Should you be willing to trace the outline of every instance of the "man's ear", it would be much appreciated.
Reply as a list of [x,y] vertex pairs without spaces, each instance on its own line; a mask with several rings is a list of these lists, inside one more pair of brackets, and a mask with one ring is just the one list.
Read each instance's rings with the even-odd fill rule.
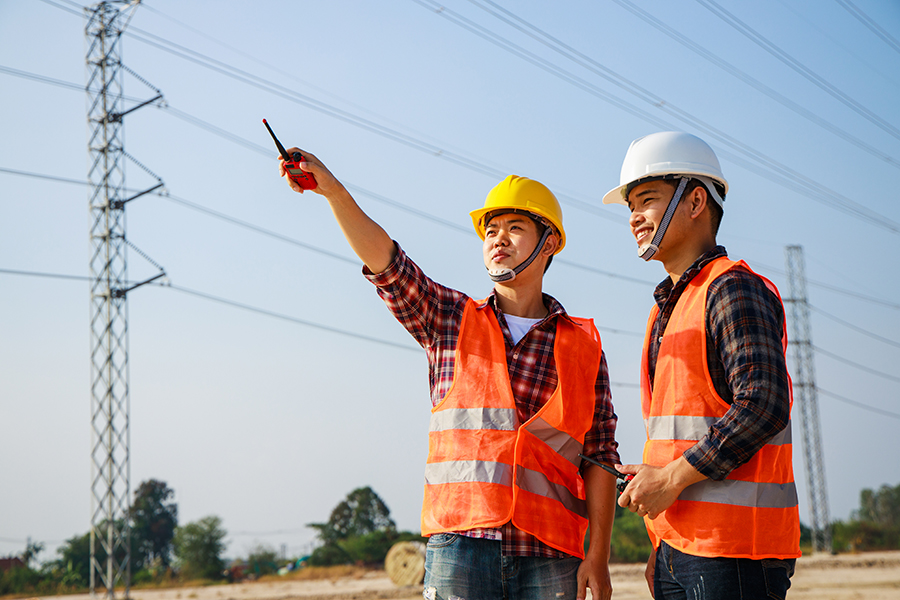
[[541,252],[544,255],[548,256],[552,256],[558,247],[559,245],[559,236],[554,232],[550,234],[545,242]]
[[706,208],[709,201],[709,197],[707,191],[704,186],[698,185],[690,194],[687,199],[690,207],[690,217],[694,219],[700,216],[705,208]]

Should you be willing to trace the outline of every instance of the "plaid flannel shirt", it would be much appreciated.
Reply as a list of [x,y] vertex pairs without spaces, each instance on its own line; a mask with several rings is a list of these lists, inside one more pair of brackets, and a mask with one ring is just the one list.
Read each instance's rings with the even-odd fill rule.
[[[429,368],[429,380],[432,406],[436,406],[445,396],[453,382],[456,348],[464,309],[469,297],[462,293],[436,283],[425,275],[397,244],[397,256],[385,271],[375,274],[364,268],[364,274],[377,288],[377,292],[392,313],[426,351]],[[561,304],[549,295],[544,294],[544,302],[550,314],[535,326],[516,345],[512,343],[507,323],[492,293],[485,301],[497,316],[505,339],[510,382],[515,400],[519,422],[525,424],[550,398],[558,383],[554,359],[556,318],[568,318]],[[612,406],[606,359],[602,355],[595,386],[595,405],[593,425],[586,435],[583,453],[599,461],[615,464],[620,463],[615,438],[616,417]],[[476,529],[458,533],[471,537],[500,540],[502,555],[560,558],[568,555],[541,542],[533,536],[507,523],[498,529]]]
[[[722,480],[733,470],[750,460],[763,445],[788,425],[790,417],[790,391],[785,357],[782,347],[784,312],[782,304],[759,277],[740,266],[716,278],[709,288],[706,303],[707,360],[712,381],[719,396],[731,406],[724,416],[711,426],[706,436],[684,453],[685,459],[702,474],[713,480]],[[727,256],[725,247],[717,246],[697,259],[675,285],[668,277],[656,287],[654,297],[660,310],[651,332],[648,354],[649,375],[652,386],[660,343],[670,316],[686,286],[706,264],[717,258]]]

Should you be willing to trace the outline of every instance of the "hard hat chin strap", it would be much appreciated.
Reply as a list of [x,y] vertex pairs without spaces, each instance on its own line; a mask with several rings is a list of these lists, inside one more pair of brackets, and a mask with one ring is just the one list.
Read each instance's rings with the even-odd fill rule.
[[648,262],[658,251],[663,238],[672,219],[686,187],[690,179],[689,177],[681,177],[681,178],[675,193],[670,201],[662,220],[653,238],[649,244],[638,248],[638,256]]
[[519,274],[523,271],[536,259],[552,231],[551,227],[547,226],[540,240],[531,254],[525,261],[513,269],[508,268],[492,269],[488,269],[489,276],[494,283],[512,281]]

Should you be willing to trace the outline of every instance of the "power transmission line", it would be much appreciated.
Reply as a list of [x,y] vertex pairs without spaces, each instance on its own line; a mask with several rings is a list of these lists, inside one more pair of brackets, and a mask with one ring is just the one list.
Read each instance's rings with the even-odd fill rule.
[[849,0],[836,0],[836,2],[847,10],[851,14],[897,52],[900,53],[900,42],[868,15]]
[[[489,165],[488,160],[481,157],[469,156],[459,152],[449,150],[445,144],[438,145],[359,116],[291,89],[198,52],[136,27],[130,27],[126,34],[139,41],[214,71],[330,116],[431,155],[493,178],[503,179],[510,171]],[[553,186],[561,202],[574,206],[607,220],[618,223],[623,222],[620,217],[592,203],[578,199],[558,186]],[[41,0],[48,4],[58,6],[49,0]],[[388,120],[380,115],[379,119]]]
[[[345,182],[346,186],[375,200],[465,233],[471,233],[469,229],[392,200],[364,188]],[[157,195],[196,210],[241,226],[245,223],[249,229],[268,235],[267,231],[263,228],[167,193]],[[820,288],[868,302],[900,310],[900,304],[814,280],[807,280],[808,285]],[[554,259],[572,267],[605,276],[643,285],[656,285],[652,282],[560,259]],[[0,172],[79,185],[88,185],[85,181],[65,178],[0,167]],[[811,305],[811,310],[820,313],[862,333],[889,344],[900,347],[900,343],[874,334],[817,308]],[[304,246],[315,252],[335,257],[345,262],[351,262],[352,259],[331,253],[325,250],[271,231],[272,236],[295,245]],[[785,271],[760,263],[755,263],[760,270],[785,275]],[[265,149],[239,137],[249,147],[259,148],[265,154]]]
[[12,275],[30,276],[46,278],[63,279],[83,281],[92,281],[93,277],[85,276],[73,275],[52,273],[31,271],[27,271],[3,268],[0,268],[0,273]]
[[[841,49],[848,55],[853,57],[859,62],[876,72],[888,81],[896,85],[900,84],[900,81],[894,79],[893,74],[886,74],[882,68],[889,65],[877,54],[862,55],[855,50],[863,48],[853,39],[851,48],[844,42],[852,40],[848,35],[848,29],[841,23],[839,37],[833,35],[818,25],[812,18],[825,13],[822,11],[803,11],[791,4],[791,0],[777,0],[781,6],[816,31],[835,47]],[[873,58],[881,63],[876,65],[871,62]],[[796,27],[793,34],[797,34]]]
[[260,308],[214,295],[169,283],[165,287],[190,295],[244,310],[330,332],[367,341],[374,343],[408,351],[421,352],[422,348],[397,343],[382,339],[340,329]]
[[[270,317],[365,341],[408,351],[421,352],[421,347],[402,344],[371,336],[326,325],[257,307],[220,296],[170,283],[155,283],[149,284],[166,289],[170,289],[199,298]],[[0,274],[16,275],[90,282],[94,278],[83,276],[0,268]],[[634,383],[618,382],[611,381],[610,385],[615,387],[638,388],[638,384]],[[622,332],[597,325],[598,329],[618,333],[630,334],[632,332]]]
[[838,394],[816,387],[817,391],[822,394],[843,402],[871,412],[894,418],[900,419],[900,413],[889,411],[859,402]]
[[[503,11],[545,38],[541,42],[654,106],[692,125],[751,159],[720,151],[723,156],[788,189],[894,233],[900,233],[899,224],[838,193],[765,155],[645,90],[582,54],[575,51],[546,33],[509,12]],[[487,171],[483,161],[472,161],[461,155],[446,150],[324,104],[310,97],[293,91],[217,60],[136,28],[131,29],[139,32],[178,49],[176,50],[138,36],[139,40],[218,72],[276,94],[347,122],[468,168],[497,177],[505,177],[505,172],[492,168]],[[644,111],[625,102],[471,21],[433,2],[429,6],[422,0],[413,0],[485,39],[576,86],[622,109],[662,128],[673,129],[671,124],[659,120]],[[615,220],[610,213],[591,204],[563,196],[569,203],[606,219]],[[587,64],[574,58],[571,52],[576,52]],[[568,55],[560,49],[560,44],[571,51]],[[556,45],[549,44],[546,39],[552,40]]]
[[[727,144],[732,145],[739,151],[748,152],[768,170],[760,171],[740,158],[731,157],[737,162],[778,183],[810,198],[896,233],[900,233],[900,225],[873,212],[852,200],[755,151],[727,135],[651,94],[643,99],[681,119],[688,117],[693,124]],[[474,161],[361,118],[328,106],[312,98],[293,91],[164,39],[133,27],[129,32],[136,31],[177,48],[177,51],[146,39],[136,38],[168,52],[260,88],[260,82],[265,82],[267,91],[281,95],[288,93],[290,99],[408,145],[484,173],[502,177],[505,173],[496,169],[484,170],[484,161]],[[420,5],[437,10],[443,16],[515,54],[588,91],[583,85],[577,85],[577,77],[504,40],[495,34],[443,7],[428,6],[421,0],[413,0]],[[577,54],[588,61],[588,67],[632,93],[636,93],[638,86],[582,54]],[[662,127],[673,128],[638,109],[638,113],[598,88],[594,88],[593,93],[614,104]],[[505,13],[548,39],[572,52],[577,52],[541,30],[497,6]],[[593,205],[577,201],[579,207],[608,219],[608,211],[597,211]],[[546,41],[535,38],[562,54],[566,54]],[[806,185],[799,185],[794,179],[800,179]],[[649,94],[645,89],[641,94]],[[595,71],[599,67],[603,72]]]
[[[259,145],[166,104],[159,107],[189,123],[265,156],[273,155],[268,148]],[[433,221],[459,231],[470,233],[468,229],[424,212],[391,200],[367,189],[345,182],[347,186],[376,200],[404,211]],[[810,286],[818,287],[895,309],[900,309],[900,303],[891,302],[821,282],[807,280]],[[83,86],[1,66],[0,71],[5,73],[71,89],[84,90]],[[558,259],[560,263],[584,270],[611,277],[646,285],[653,285],[653,282],[638,279],[571,262],[564,259]],[[52,179],[68,183],[83,184],[87,182],[3,168],[0,171],[39,178]],[[784,275],[784,271],[770,266],[757,264],[764,270]],[[197,204],[192,207],[202,210]],[[222,215],[228,219],[232,218]],[[878,339],[885,339],[874,336]]]
[[791,100],[782,94],[697,43],[693,39],[662,21],[630,0],[612,0],[671,39],[762,93],[804,118],[896,168],[900,168],[900,161],[846,131],[830,121],[817,115],[805,107]]
[[[268,147],[264,147],[166,104],[159,107],[180,119],[267,157],[274,155]],[[359,186],[344,182],[347,186],[380,202],[444,225],[450,228],[470,233],[469,229],[439,218],[426,212],[414,209]],[[0,65],[0,72],[70,89],[84,90],[83,86],[27,72],[21,71]],[[880,299],[837,287],[829,284],[808,280],[809,285],[826,289],[900,310],[900,304]],[[655,285],[651,282],[569,262],[564,259],[557,259],[560,263],[615,278],[647,285]],[[0,171],[50,179],[51,176],[32,174],[26,172],[0,168]],[[784,276],[783,270],[759,264],[759,267]],[[73,183],[84,183],[59,177],[58,180]]]
[[[175,115],[196,125],[232,141],[244,145],[267,155],[272,154],[261,147],[220,128],[218,128],[202,120],[167,106],[161,107],[167,109]],[[357,188],[363,193],[371,196],[382,202],[387,203],[393,206],[424,218],[428,218],[432,220],[461,231],[469,231],[466,229],[428,214],[389,200],[362,188]],[[652,285],[652,283],[647,281],[637,280],[616,274],[571,263],[567,263],[576,267],[599,273],[605,275],[633,281],[637,283]],[[75,89],[84,89],[80,86],[38,76],[34,76],[35,79],[48,83],[52,83]],[[170,198],[174,201],[179,201],[192,208],[203,211],[204,210],[209,210],[182,199]],[[266,232],[291,243],[298,243],[297,241],[273,232]],[[0,69],[12,74],[23,75],[33,75],[11,69],[1,68]],[[240,221],[219,213],[215,216],[238,223]],[[242,226],[246,226],[252,229],[257,227],[245,222],[241,222]],[[349,260],[325,251],[325,253],[342,260]],[[300,243],[306,247],[315,251],[320,251],[322,250]],[[851,293],[844,290],[836,289],[842,293]],[[507,11],[513,18],[518,18]],[[537,31],[543,33],[540,29],[534,28]],[[496,3],[488,2],[496,7]],[[871,300],[878,301],[877,299],[865,298]],[[60,181],[67,181],[62,178],[59,178]],[[814,281],[809,283],[815,285]],[[10,169],[5,171],[12,172]],[[70,180],[66,182],[75,182]]]
[[832,320],[871,338],[893,346],[900,348],[900,342],[879,335],[859,327],[812,305],[810,305],[810,309],[814,312]]
[[[505,18],[497,12],[488,10],[490,14],[518,29],[523,30],[509,21],[513,19],[535,33],[525,33],[578,65],[591,71],[650,105],[688,124],[735,151],[739,154],[720,150],[720,155],[788,189],[895,234],[900,234],[900,224],[833,190],[753,148],[649,91],[565,44],[537,27],[507,11],[500,9],[511,18]],[[605,101],[663,129],[678,129],[673,125],[664,121],[641,109],[614,96],[568,71],[508,40],[502,36],[449,9],[434,0],[412,0],[412,1],[497,46],[571,84]]]
[[[309,96],[199,53],[138,28],[131,28],[128,33],[137,40],[262,90],[268,92],[381,136],[420,151],[490,177],[502,179],[508,174],[507,170],[491,166],[487,160],[477,157],[470,157],[383,125],[320,101]],[[575,206],[606,220],[621,222],[620,218],[610,213],[597,205],[574,198],[569,194],[557,193],[562,202]]]
[[900,382],[900,377],[894,376],[861,364],[855,362],[828,351],[817,346],[813,345],[812,349],[816,352],[848,365],[867,372],[893,381]]
[[[834,285],[807,279],[808,286],[817,287],[844,295],[897,310],[900,310],[900,303],[886,300],[854,291],[838,287]],[[781,276],[786,276],[784,270],[779,269],[754,261],[754,265],[761,271],[775,273]],[[816,308],[810,307],[814,310]]]
[[697,2],[760,47],[806,79],[849,108],[893,137],[900,139],[900,130],[858,102],[794,58],[775,44],[771,42],[740,19],[712,0],[697,0]]

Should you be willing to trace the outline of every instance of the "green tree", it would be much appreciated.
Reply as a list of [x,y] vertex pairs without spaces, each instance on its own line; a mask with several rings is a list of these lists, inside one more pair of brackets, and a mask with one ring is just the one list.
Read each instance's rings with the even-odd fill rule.
[[312,523],[307,526],[318,530],[318,536],[325,544],[332,543],[354,537],[360,537],[378,531],[396,532],[396,525],[390,517],[390,511],[380,497],[369,486],[362,488],[358,488],[349,493],[347,497],[334,508],[327,523]]
[[637,563],[646,562],[652,551],[652,546],[643,519],[630,511],[617,505],[611,539],[611,562],[628,563]]
[[224,545],[223,541],[227,533],[221,526],[221,518],[214,516],[208,516],[200,520],[176,528],[173,541],[175,558],[183,578],[190,579],[198,578],[215,580],[221,578],[225,566],[221,556],[224,550]]
[[894,487],[885,484],[877,491],[863,489],[860,494],[860,507],[856,514],[857,520],[868,522],[887,528],[897,528],[900,524],[900,484]]
[[36,559],[37,555],[41,553],[44,549],[44,544],[40,542],[30,542],[29,540],[22,555],[22,559],[26,567],[30,568],[32,560]]
[[[74,536],[66,541],[64,545],[57,550],[61,557],[57,563],[61,571],[65,573],[63,578],[66,585],[77,587],[88,586],[90,579],[90,533],[86,533],[80,536]],[[106,554],[98,544],[98,560],[105,562]]]
[[170,565],[173,539],[177,523],[177,504],[170,501],[175,492],[164,482],[151,479],[140,484],[135,494],[135,498],[128,515],[131,520],[132,566],[135,571],[145,568],[155,561],[164,568]]
[[273,548],[262,545],[259,545],[251,551],[247,558],[248,568],[249,572],[257,576],[267,575],[278,572],[278,557]]
[[317,530],[322,545],[314,550],[310,559],[310,564],[320,566],[353,563],[381,563],[392,545],[399,541],[412,540],[423,540],[420,535],[409,532],[398,532],[389,510],[380,497],[370,487],[356,488],[332,510],[328,523],[313,523],[308,526]]

